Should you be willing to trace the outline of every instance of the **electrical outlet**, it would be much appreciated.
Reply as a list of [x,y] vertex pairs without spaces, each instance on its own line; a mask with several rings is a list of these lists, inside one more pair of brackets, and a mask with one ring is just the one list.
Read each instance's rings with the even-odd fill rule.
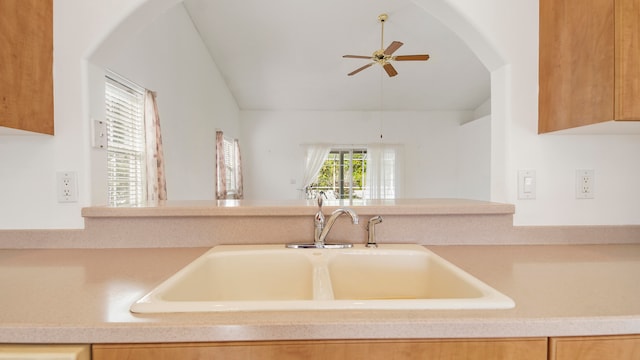
[[77,202],[78,200],[77,178],[77,174],[74,172],[57,172],[57,184],[58,202],[61,203]]
[[594,199],[594,184],[595,180],[594,175],[594,169],[577,169],[576,172],[576,199]]

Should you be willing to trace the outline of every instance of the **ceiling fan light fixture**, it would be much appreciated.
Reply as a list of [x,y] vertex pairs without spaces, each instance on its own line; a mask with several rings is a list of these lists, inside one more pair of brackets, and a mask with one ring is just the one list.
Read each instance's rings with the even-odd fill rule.
[[407,55],[393,56],[392,54],[400,48],[404,44],[399,41],[393,41],[385,50],[384,45],[384,24],[388,19],[388,15],[384,13],[378,16],[378,20],[381,24],[381,48],[373,52],[372,56],[350,55],[343,55],[344,58],[370,59],[372,62],[355,70],[348,74],[348,76],[352,76],[376,63],[382,66],[390,78],[398,74],[394,67],[392,66],[391,61],[425,61],[429,59],[429,55],[425,54],[415,55]]

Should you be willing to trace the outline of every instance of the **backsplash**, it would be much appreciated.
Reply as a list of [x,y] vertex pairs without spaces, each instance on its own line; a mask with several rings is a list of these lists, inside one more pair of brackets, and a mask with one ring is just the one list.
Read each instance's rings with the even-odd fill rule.
[[[280,244],[313,241],[315,207],[302,205],[235,206],[231,208],[199,203],[182,203],[177,205],[140,208],[112,208],[104,207],[86,208],[83,212],[85,219],[85,230],[0,230],[0,248],[151,248],[174,247],[210,247],[222,244]],[[461,200],[401,201],[393,205],[377,203],[351,206],[360,216],[359,225],[353,225],[347,217],[339,217],[326,240],[334,242],[367,243],[367,221],[372,216],[381,215],[385,220],[375,228],[377,243],[412,243],[426,245],[562,244],[640,243],[640,226],[539,226],[513,227],[513,205]],[[327,206],[324,214],[328,214],[337,206]]]

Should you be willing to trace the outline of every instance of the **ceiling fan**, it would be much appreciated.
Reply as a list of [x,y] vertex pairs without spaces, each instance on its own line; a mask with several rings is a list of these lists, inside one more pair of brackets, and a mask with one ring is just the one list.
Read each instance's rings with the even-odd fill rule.
[[380,49],[375,51],[371,56],[349,55],[344,55],[343,58],[369,59],[373,61],[349,73],[348,76],[352,76],[367,68],[368,68],[377,63],[381,65],[389,76],[390,77],[397,76],[397,72],[391,63],[391,61],[424,61],[428,60],[430,56],[428,54],[412,55],[403,55],[393,56],[392,54],[404,44],[399,41],[393,41],[385,50],[384,45],[384,24],[388,18],[388,14],[382,14],[378,16],[378,20],[381,24],[381,44]]

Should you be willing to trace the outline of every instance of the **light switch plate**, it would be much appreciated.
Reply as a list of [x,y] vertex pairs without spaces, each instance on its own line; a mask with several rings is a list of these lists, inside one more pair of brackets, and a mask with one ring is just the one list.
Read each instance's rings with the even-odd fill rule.
[[536,199],[536,174],[535,170],[529,170],[518,170],[518,199],[524,200],[527,199]]

